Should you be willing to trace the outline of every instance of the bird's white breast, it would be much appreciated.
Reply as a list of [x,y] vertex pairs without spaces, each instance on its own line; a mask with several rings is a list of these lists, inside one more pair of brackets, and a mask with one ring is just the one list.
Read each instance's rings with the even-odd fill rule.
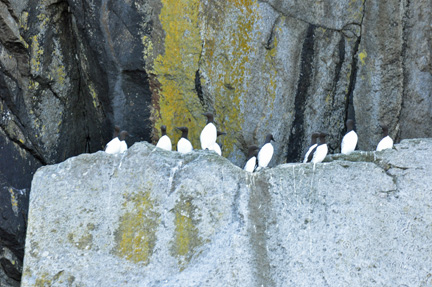
[[249,172],[253,172],[255,168],[256,164],[256,160],[257,160],[255,156],[254,156],[250,158],[246,163],[244,167],[244,170]]
[[261,149],[258,154],[258,165],[261,167],[267,167],[273,155],[274,151],[274,149],[271,143],[266,143]]
[[219,155],[221,155],[222,154],[221,149],[218,143],[216,141],[210,148],[209,146],[209,150],[214,151]]
[[376,150],[379,151],[381,151],[385,149],[389,149],[393,148],[393,141],[388,135],[381,140],[377,146]]
[[116,137],[113,139],[106,145],[105,152],[111,154],[115,154],[120,152],[120,139],[119,141],[118,137]]
[[323,161],[325,158],[328,152],[328,149],[327,144],[322,144],[317,147],[315,152],[314,154],[311,162],[315,164],[315,163],[319,163]]
[[355,150],[358,141],[358,137],[355,131],[354,132],[353,130],[349,132],[343,137],[341,145],[341,153],[344,154],[349,154]]
[[120,142],[119,153],[122,153],[126,151],[128,147],[127,146],[126,142],[123,140]]
[[208,123],[204,128],[201,133],[200,136],[201,147],[204,151],[204,149],[208,149],[216,142],[217,136],[217,130],[214,124],[212,123]]
[[172,144],[170,139],[167,135],[163,135],[159,140],[156,146],[157,147],[161,148],[165,150],[171,151],[172,149]]
[[178,141],[177,146],[177,148],[178,152],[183,153],[188,153],[192,151],[193,149],[192,145],[188,139],[182,138]]
[[307,162],[309,155],[312,151],[317,145],[318,144],[315,144],[311,146],[308,150],[304,158],[304,159],[303,163],[307,163]]

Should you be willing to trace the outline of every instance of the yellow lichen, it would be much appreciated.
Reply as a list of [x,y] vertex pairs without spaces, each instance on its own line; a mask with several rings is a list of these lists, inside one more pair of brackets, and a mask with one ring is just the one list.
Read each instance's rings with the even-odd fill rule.
[[175,236],[172,248],[172,255],[178,258],[179,265],[181,270],[183,270],[189,262],[199,246],[202,245],[202,241],[199,235],[199,231],[194,223],[194,207],[191,203],[191,200],[182,198],[176,205],[174,209],[175,213]]
[[95,90],[92,84],[90,84],[89,87],[90,94],[92,97],[92,101],[95,108],[97,109],[99,101]]
[[365,61],[365,60],[367,56],[367,52],[364,50],[361,52],[360,52],[358,56],[363,66],[364,65],[366,64]]
[[116,238],[117,246],[115,252],[116,254],[125,258],[126,259],[135,263],[141,262],[147,265],[153,252],[156,240],[156,232],[160,219],[160,214],[154,211],[154,202],[150,196],[150,192],[146,191],[129,196],[123,205],[126,210],[128,210],[121,218],[120,224],[116,234]]
[[[257,53],[258,46],[252,44],[254,38],[253,29],[260,16],[257,10],[257,1],[251,0],[231,1],[227,10],[238,14],[232,17],[236,21],[229,25],[224,33],[227,34],[226,40],[219,43],[217,48],[212,44],[216,42],[216,39],[210,39],[205,41],[211,45],[205,47],[209,50],[214,49],[222,50],[217,53],[208,53],[209,57],[209,71],[208,76],[212,81],[212,85],[214,85],[215,108],[218,115],[224,115],[219,120],[220,130],[241,131],[244,119],[241,107],[247,99],[248,90],[249,84],[248,77],[251,65],[250,60],[250,56]],[[222,138],[224,148],[227,153],[231,153],[237,140],[236,135]]]
[[18,202],[15,196],[14,190],[11,188],[8,189],[11,197],[11,205],[14,212],[16,215],[18,212]]
[[[165,124],[170,128],[166,131],[171,138],[179,138],[179,133],[174,130],[174,126],[187,126],[189,129],[189,137],[192,143],[195,148],[199,147],[199,132],[205,124],[205,118],[200,114],[204,111],[195,92],[195,75],[198,68],[199,56],[201,52],[201,43],[199,30],[198,26],[199,0],[186,0],[182,1],[172,0],[162,0],[163,6],[159,17],[165,34],[164,48],[164,52],[157,57],[153,64],[154,72],[157,76],[160,85],[159,94],[159,101],[155,105],[152,114],[156,127]],[[147,40],[143,39],[146,48],[150,48]],[[151,50],[146,50],[143,55],[147,55]]]
[[36,35],[32,37],[31,50],[31,61],[30,59],[31,69],[32,73],[38,73],[41,67],[41,56],[42,58],[44,52],[42,48],[41,49],[39,45],[38,36]]

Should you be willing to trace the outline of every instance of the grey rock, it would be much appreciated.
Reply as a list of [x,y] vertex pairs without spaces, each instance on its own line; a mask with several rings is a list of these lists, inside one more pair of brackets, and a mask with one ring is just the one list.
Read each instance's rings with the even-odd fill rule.
[[206,151],[195,151],[186,155],[160,150],[147,143],[137,143],[124,154],[115,156],[100,152],[71,158],[60,164],[42,167],[37,172],[32,183],[22,286],[268,286],[427,286],[430,282],[432,219],[430,204],[432,200],[431,164],[432,140],[428,139],[403,140],[392,149],[379,152],[355,152],[349,155],[331,155],[322,164],[285,164],[250,174],[231,164],[228,160]]
[[330,152],[338,153],[347,118],[355,118],[360,150],[374,150],[380,138],[379,123],[386,122],[396,143],[405,138],[432,137],[432,128],[427,124],[432,120],[431,105],[432,76],[430,51],[432,2],[425,0],[413,1],[379,0],[329,1],[290,1],[271,0],[249,1],[165,1],[50,0],[46,1],[2,0],[0,4],[0,143],[7,142],[7,148],[0,150],[0,159],[13,157],[16,168],[9,169],[7,164],[0,166],[0,177],[14,179],[0,182],[0,189],[29,189],[31,177],[39,166],[61,162],[72,156],[101,150],[111,137],[114,123],[133,134],[127,139],[128,145],[141,141],[157,142],[159,125],[166,124],[174,144],[180,135],[174,133],[174,126],[189,125],[192,144],[199,147],[198,135],[205,123],[200,113],[214,111],[218,127],[229,134],[221,140],[224,156],[237,166],[244,165],[248,145],[263,145],[266,133],[275,135],[275,154],[269,166],[273,167],[286,162],[298,162],[306,152],[312,132],[327,131]]

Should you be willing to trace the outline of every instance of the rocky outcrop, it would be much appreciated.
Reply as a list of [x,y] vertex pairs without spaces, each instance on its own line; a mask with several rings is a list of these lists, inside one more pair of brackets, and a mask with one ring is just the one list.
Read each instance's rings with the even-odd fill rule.
[[247,173],[213,153],[198,150],[186,155],[159,150],[147,143],[137,143],[124,154],[115,156],[100,152],[71,158],[60,164],[42,167],[35,175],[32,187],[22,286],[340,286],[427,286],[430,282],[432,219],[430,204],[432,200],[432,181],[430,177],[432,139],[403,140],[395,149],[381,152],[355,152],[349,156],[337,155],[329,156],[324,164],[285,164],[253,174]]
[[414,1],[402,0],[300,1],[252,0],[239,1],[161,0],[138,1],[96,0],[48,0],[44,1],[0,0],[0,145],[0,192],[7,196],[10,189],[28,192],[32,175],[42,165],[57,163],[77,154],[101,150],[112,134],[112,125],[117,124],[132,133],[127,143],[157,141],[159,125],[166,124],[174,144],[179,136],[173,127],[187,125],[190,130],[190,137],[195,147],[199,147],[199,132],[205,124],[204,111],[214,112],[219,129],[228,133],[221,141],[224,156],[238,166],[244,163],[247,146],[253,144],[262,145],[266,134],[272,132],[277,141],[274,158],[269,166],[299,161],[309,143],[312,131],[323,130],[329,132],[330,152],[338,152],[346,118],[356,119],[360,150],[372,150],[380,138],[378,123],[386,122],[395,141],[407,138],[432,136],[432,127],[420,123],[432,121],[430,108],[432,84],[430,45],[432,4],[425,0]]

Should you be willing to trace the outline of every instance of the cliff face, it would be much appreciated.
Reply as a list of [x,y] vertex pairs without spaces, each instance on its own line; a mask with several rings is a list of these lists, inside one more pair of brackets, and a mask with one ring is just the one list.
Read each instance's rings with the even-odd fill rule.
[[[305,1],[247,0],[242,1],[158,0],[141,1],[95,0],[49,0],[39,1],[17,0],[0,0],[0,196],[8,203],[18,198],[19,214],[26,214],[28,194],[33,173],[42,165],[57,163],[77,154],[101,150],[112,134],[112,126],[116,123],[133,134],[128,143],[157,140],[159,125],[165,124],[175,144],[179,136],[173,127],[185,125],[190,128],[190,137],[195,147],[199,147],[199,134],[206,121],[201,112],[213,111],[219,129],[229,134],[221,139],[224,156],[237,165],[244,163],[247,146],[253,144],[262,145],[266,134],[272,132],[277,141],[274,158],[269,166],[297,161],[305,151],[312,131],[325,130],[330,134],[330,152],[338,152],[346,118],[355,118],[359,135],[359,149],[372,150],[380,138],[378,123],[385,122],[389,125],[391,136],[397,139],[432,136],[431,126],[421,122],[431,122],[431,34],[432,5],[430,1],[388,0]],[[24,240],[21,236],[25,231],[25,217],[14,214],[12,203],[1,207],[1,213],[8,213],[7,222],[0,223],[0,246],[9,249],[20,259]]]
[[432,139],[403,140],[395,149],[382,152],[356,152],[349,156],[328,156],[328,162],[316,165],[315,170],[312,164],[285,164],[250,175],[214,153],[199,151],[183,156],[175,152],[162,151],[147,143],[137,143],[123,155],[113,156],[101,152],[71,158],[60,164],[42,167],[35,175],[32,186],[22,286],[341,286],[426,286],[431,283],[432,193],[431,165]]

